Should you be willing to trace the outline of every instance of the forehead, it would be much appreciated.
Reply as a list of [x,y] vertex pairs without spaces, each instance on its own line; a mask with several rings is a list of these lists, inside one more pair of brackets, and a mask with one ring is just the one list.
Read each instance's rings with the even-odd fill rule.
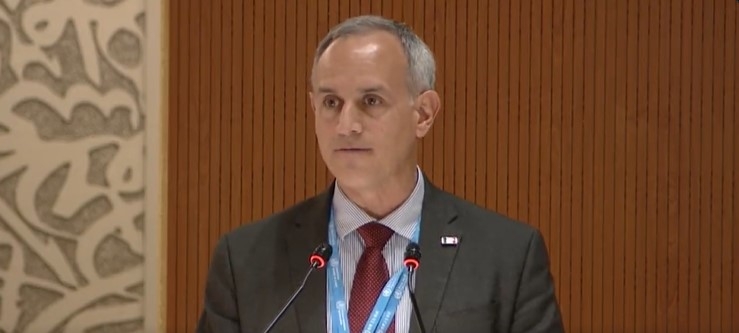
[[317,61],[314,76],[315,84],[319,87],[338,88],[361,85],[386,85],[393,88],[397,85],[402,85],[406,84],[407,62],[400,42],[394,35],[383,31],[378,31],[342,37],[333,42],[325,51]]

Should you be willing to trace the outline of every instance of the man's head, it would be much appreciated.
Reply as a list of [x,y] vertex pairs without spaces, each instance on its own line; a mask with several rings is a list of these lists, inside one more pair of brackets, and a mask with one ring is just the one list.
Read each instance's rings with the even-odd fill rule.
[[435,64],[431,50],[407,27],[399,23],[373,16],[364,16],[350,19],[333,28],[317,47],[313,66],[311,99],[315,117],[316,133],[321,153],[328,167],[341,184],[358,189],[375,187],[394,180],[401,173],[416,165],[415,160],[417,141],[428,132],[440,107],[439,95],[433,90],[435,78]]

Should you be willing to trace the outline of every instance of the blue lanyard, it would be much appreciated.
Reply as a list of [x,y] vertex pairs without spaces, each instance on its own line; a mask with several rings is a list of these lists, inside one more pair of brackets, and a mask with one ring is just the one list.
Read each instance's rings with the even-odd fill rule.
[[[338,245],[338,235],[332,208],[329,223],[329,244],[335,249],[329,262],[328,277],[329,299],[331,319],[332,333],[349,333],[348,312],[348,304],[345,299],[345,294],[341,264],[341,257]],[[378,298],[372,311],[361,333],[382,333],[386,332],[397,310],[398,306],[407,286],[408,272],[404,269],[400,269],[387,282]],[[416,222],[411,241],[418,243],[420,224],[420,219]]]

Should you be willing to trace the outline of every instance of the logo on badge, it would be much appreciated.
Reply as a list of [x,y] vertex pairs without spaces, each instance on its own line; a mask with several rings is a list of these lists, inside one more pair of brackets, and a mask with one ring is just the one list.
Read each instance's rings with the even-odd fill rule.
[[459,238],[455,236],[442,236],[440,240],[441,245],[444,246],[457,246],[459,242]]

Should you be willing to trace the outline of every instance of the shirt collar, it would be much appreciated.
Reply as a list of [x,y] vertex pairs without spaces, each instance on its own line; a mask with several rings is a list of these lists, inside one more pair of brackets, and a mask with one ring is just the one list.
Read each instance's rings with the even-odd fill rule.
[[350,233],[365,224],[376,221],[390,228],[396,233],[408,239],[411,239],[416,222],[420,219],[423,199],[424,195],[424,184],[420,167],[417,166],[417,177],[415,186],[410,196],[395,210],[385,217],[379,220],[373,218],[348,198],[335,183],[334,193],[332,201],[332,205],[335,215],[335,221],[339,237],[342,239]]

